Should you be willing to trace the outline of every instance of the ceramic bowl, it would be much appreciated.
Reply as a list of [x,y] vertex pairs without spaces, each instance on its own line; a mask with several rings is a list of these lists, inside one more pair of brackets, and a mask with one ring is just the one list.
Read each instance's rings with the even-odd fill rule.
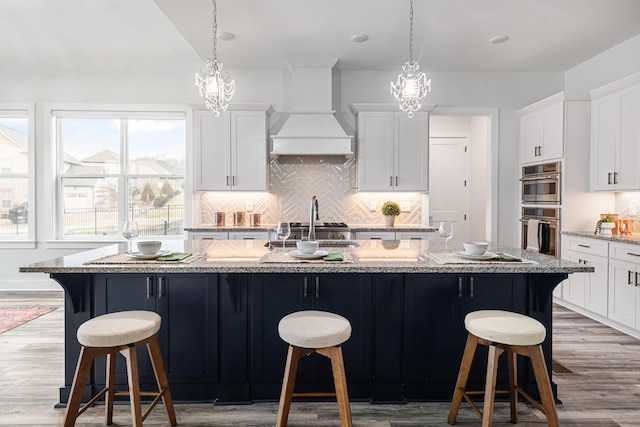
[[317,251],[319,246],[319,242],[315,241],[297,241],[296,244],[298,251],[302,254],[313,254]]
[[482,255],[486,252],[488,247],[488,243],[484,242],[463,242],[463,245],[466,253],[470,255]]
[[162,243],[161,241],[141,241],[137,243],[137,247],[139,252],[144,255],[152,255],[156,254],[160,250]]

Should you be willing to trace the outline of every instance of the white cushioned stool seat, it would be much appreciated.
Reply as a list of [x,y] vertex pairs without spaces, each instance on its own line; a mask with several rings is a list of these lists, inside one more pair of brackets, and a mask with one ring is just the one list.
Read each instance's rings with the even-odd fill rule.
[[124,311],[102,315],[91,319],[82,324],[77,331],[77,338],[80,344],[89,347],[115,347],[134,343],[152,336],[160,330],[161,322],[161,317],[156,313],[148,311]]
[[339,345],[348,340],[352,331],[350,323],[346,318],[336,314],[322,311],[309,310],[292,313],[282,318],[279,323],[278,328],[279,335],[283,340],[291,345],[303,348],[325,348]]
[[543,324],[536,320],[527,316],[521,314],[499,310],[482,310],[468,313],[465,318],[465,327],[469,332],[478,337],[493,342],[511,345],[536,345],[541,343],[546,338],[546,329]]

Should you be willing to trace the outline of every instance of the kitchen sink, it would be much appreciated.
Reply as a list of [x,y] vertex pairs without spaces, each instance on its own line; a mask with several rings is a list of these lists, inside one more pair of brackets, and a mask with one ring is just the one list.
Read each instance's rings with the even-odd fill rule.
[[[318,240],[320,247],[349,247],[351,248],[360,246],[356,241],[344,240]],[[278,240],[272,240],[264,244],[267,248],[270,244],[273,247],[282,247],[282,241]],[[285,241],[285,247],[296,247],[296,242],[301,241],[298,239],[290,239]]]

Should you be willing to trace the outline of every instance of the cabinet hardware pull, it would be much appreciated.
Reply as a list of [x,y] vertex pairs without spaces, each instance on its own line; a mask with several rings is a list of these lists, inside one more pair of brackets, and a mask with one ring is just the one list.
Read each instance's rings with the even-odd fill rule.
[[308,296],[308,279],[305,275],[304,279],[303,292],[303,298],[307,298]]
[[618,173],[616,172],[614,172],[614,184],[618,184],[619,183],[618,180]]
[[633,253],[629,252],[627,252],[627,255],[633,256],[640,257],[640,254]]
[[609,185],[612,184],[612,173],[608,173],[608,183]]
[[638,283],[638,272],[635,272],[635,284],[636,288],[638,286],[640,286],[640,283]]
[[587,248],[591,248],[590,247],[589,245],[579,244],[577,245],[580,247]]
[[150,278],[148,275],[146,278],[146,298],[149,299],[150,299],[151,293],[151,287]]
[[462,299],[462,277],[459,277],[458,280],[458,289],[459,299]]
[[390,184],[389,184],[392,188],[393,184],[393,178],[394,177],[390,176]]
[[370,240],[383,240],[379,237],[371,237]]
[[542,156],[542,146],[538,146],[538,155],[541,156]]
[[236,186],[234,185],[236,185],[235,179],[235,176],[232,176],[232,185]]
[[320,280],[319,276],[316,276],[315,280],[316,284],[316,298],[319,298],[320,296]]
[[158,279],[158,297],[159,299],[162,298],[163,294],[163,279],[164,278],[160,277]]
[[470,277],[470,298],[474,298],[474,276]]
[[395,185],[398,186],[398,176],[396,176],[395,179]]
[[534,149],[534,157],[537,157],[538,155],[538,146],[535,146]]
[[226,185],[229,186],[229,176],[226,176]]
[[628,285],[631,285],[632,284],[632,280],[631,278],[632,272],[630,271],[628,271]]

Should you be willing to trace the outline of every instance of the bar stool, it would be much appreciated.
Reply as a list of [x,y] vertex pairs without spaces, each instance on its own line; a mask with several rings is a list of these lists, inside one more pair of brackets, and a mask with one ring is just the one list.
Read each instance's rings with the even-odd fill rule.
[[[144,311],[124,311],[102,315],[86,321],[78,328],[77,339],[82,346],[65,414],[64,427],[73,427],[77,418],[81,414],[102,396],[105,395],[105,421],[107,425],[112,424],[114,395],[129,395],[133,426],[140,426],[161,398],[171,425],[176,426],[177,422],[157,337],[161,322],[160,316],[154,312]],[[80,409],[82,397],[94,358],[107,355],[106,386]],[[140,392],[138,376],[137,346],[146,345],[150,358],[158,387],[158,392]],[[129,388],[128,392],[115,392],[115,357],[119,351],[126,359]],[[142,415],[141,396],[155,396],[146,412]]]
[[[278,330],[280,337],[289,344],[277,419],[276,427],[286,427],[292,398],[296,396],[310,396],[317,397],[336,396],[338,405],[341,427],[351,427],[352,423],[341,344],[350,338],[351,332],[350,322],[342,316],[333,313],[309,310],[292,313],[282,318],[279,323]],[[332,370],[335,388],[335,393],[293,393],[299,359],[315,352],[331,360]]]
[[[511,423],[517,423],[517,402],[519,393],[545,414],[548,426],[553,427],[559,426],[555,403],[541,345],[546,335],[546,329],[540,322],[527,316],[506,311],[494,310],[482,310],[469,313],[465,318],[465,325],[468,335],[464,352],[448,418],[449,424],[454,424],[463,397],[481,418],[483,427],[491,426],[495,393],[508,393],[510,398]],[[489,347],[488,356],[485,391],[466,391],[466,384],[473,359],[478,343]],[[522,389],[517,382],[517,354],[530,358],[542,404],[541,405]],[[509,391],[496,390],[497,365],[499,356],[506,351],[508,357]],[[470,395],[484,394],[484,404],[482,413],[471,399]]]

